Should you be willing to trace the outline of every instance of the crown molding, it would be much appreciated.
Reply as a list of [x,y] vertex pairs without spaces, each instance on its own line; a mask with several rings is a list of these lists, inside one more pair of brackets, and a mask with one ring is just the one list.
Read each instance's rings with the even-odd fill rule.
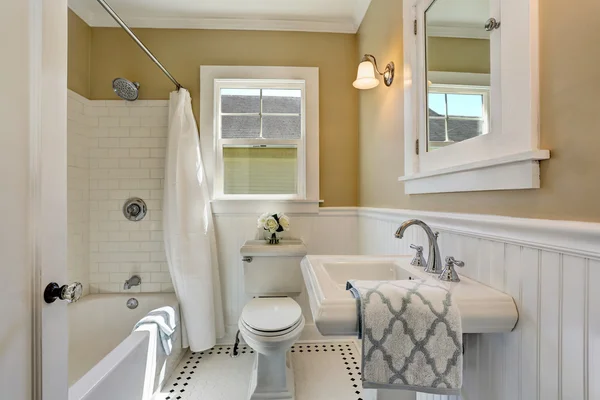
[[358,31],[367,12],[371,2],[371,0],[356,0],[355,10],[354,15],[354,19],[355,29],[354,33],[358,32]]
[[[130,28],[179,29],[233,30],[276,31],[293,31],[355,34],[366,12],[365,3],[370,3],[370,0],[357,0],[361,5],[361,11],[356,13],[353,18],[330,20],[280,19],[240,18],[204,18],[182,17],[139,17],[126,14],[119,14]],[[71,9],[91,27],[119,27],[109,15],[94,13],[80,7],[71,7]],[[360,22],[356,20],[360,17]]]

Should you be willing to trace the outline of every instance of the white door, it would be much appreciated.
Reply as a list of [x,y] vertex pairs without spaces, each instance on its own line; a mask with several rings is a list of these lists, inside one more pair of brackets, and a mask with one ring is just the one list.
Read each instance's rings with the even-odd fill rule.
[[2,0],[0,7],[0,46],[3,56],[0,65],[0,279],[3,287],[0,293],[0,397],[13,400],[67,400],[68,335],[66,305],[62,300],[47,306],[42,297],[44,287],[50,282],[66,283],[66,82],[67,56],[67,0]]

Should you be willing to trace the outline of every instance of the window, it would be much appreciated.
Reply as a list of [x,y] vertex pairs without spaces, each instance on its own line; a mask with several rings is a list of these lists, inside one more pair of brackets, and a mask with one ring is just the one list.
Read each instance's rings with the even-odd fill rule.
[[429,88],[428,97],[428,152],[433,150],[489,133],[489,87],[432,84]]
[[302,199],[306,198],[305,171],[305,82],[301,80],[243,80],[219,79],[214,82],[215,100],[216,173],[215,186],[215,194],[217,198],[228,199]]

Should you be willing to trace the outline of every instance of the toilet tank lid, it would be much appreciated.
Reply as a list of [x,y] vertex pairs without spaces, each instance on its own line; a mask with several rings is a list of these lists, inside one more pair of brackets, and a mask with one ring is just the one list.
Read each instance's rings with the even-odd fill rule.
[[307,249],[302,240],[294,239],[290,239],[288,240],[281,240],[280,243],[275,245],[269,244],[264,240],[247,240],[240,250],[241,256],[248,256],[279,257],[303,257],[307,255]]

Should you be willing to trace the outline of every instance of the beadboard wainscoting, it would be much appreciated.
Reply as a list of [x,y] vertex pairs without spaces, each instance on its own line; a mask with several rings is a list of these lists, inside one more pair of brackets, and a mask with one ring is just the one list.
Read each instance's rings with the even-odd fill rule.
[[[223,343],[231,343],[237,331],[237,325],[239,317],[244,306],[251,297],[246,295],[244,289],[243,263],[240,254],[240,249],[246,240],[257,238],[261,233],[257,228],[257,219],[260,213],[250,213],[246,214],[216,214],[215,220],[219,257],[220,274],[226,327],[226,336],[219,341]],[[321,208],[318,214],[298,214],[288,213],[291,220],[291,230],[285,234],[284,238],[301,238],[307,246],[309,254],[334,254],[347,255],[358,254],[358,224],[356,208]],[[310,310],[306,293],[302,293],[297,300],[302,308],[306,323],[301,340],[309,341],[323,339],[316,329]]]
[[[516,330],[507,334],[465,335],[464,379],[463,400],[547,400],[554,399],[591,400],[600,399],[600,293],[592,287],[600,281],[600,224],[520,219],[490,216],[450,214],[415,211],[361,208],[358,212],[359,240],[361,254],[411,254],[410,243],[427,246],[427,240],[421,228],[410,227],[403,240],[394,239],[394,233],[403,221],[413,218],[422,219],[440,232],[439,242],[442,256],[453,256],[467,264],[457,272],[514,296],[520,315]],[[452,397],[418,394],[418,400],[453,400]]]

